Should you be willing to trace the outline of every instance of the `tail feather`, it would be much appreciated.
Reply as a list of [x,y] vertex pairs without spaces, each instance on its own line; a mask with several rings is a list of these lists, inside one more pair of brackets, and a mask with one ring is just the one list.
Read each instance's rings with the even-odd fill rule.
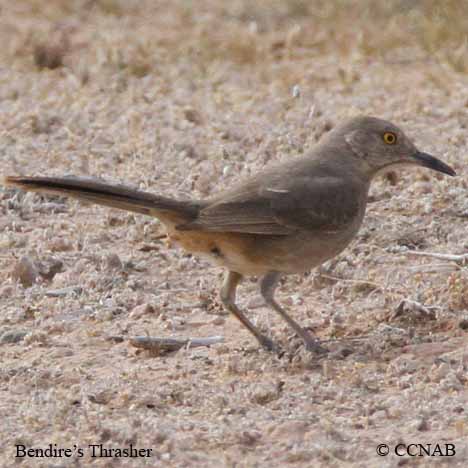
[[5,185],[13,186],[27,191],[42,192],[56,194],[124,210],[157,217],[164,221],[165,219],[174,223],[184,223],[195,219],[201,205],[195,201],[181,201],[137,190],[121,185],[109,184],[98,179],[75,177],[45,177],[9,176],[5,178]]

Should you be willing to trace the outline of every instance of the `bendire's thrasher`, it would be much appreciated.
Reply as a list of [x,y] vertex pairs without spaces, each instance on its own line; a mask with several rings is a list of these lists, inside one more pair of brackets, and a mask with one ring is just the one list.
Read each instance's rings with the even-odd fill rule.
[[356,117],[342,124],[329,133],[306,155],[267,168],[251,178],[206,200],[177,200],[91,179],[72,177],[7,177],[5,183],[25,190],[53,193],[156,217],[164,224],[171,239],[190,252],[208,255],[211,260],[227,269],[220,295],[224,305],[257,339],[267,350],[276,348],[271,339],[260,332],[236,305],[235,299],[237,286],[244,275],[259,275],[261,293],[268,305],[280,314],[303,340],[308,350],[320,351],[324,350],[310,332],[300,326],[274,299],[274,291],[281,274],[299,273],[312,269],[341,252],[356,235],[364,216],[370,183],[374,176],[386,169],[402,164],[418,165],[453,176],[456,171],[431,155],[419,151],[403,132],[390,122],[370,117]]

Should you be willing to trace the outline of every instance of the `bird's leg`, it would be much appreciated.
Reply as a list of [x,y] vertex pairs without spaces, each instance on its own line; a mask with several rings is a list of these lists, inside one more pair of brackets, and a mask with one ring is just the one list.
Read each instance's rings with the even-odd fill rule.
[[225,277],[220,293],[220,297],[223,304],[255,337],[263,347],[270,351],[274,350],[277,348],[271,339],[262,334],[251,322],[237,306],[235,303],[236,289],[242,279],[242,275],[236,272],[228,271]]
[[311,335],[307,330],[303,328],[287,314],[285,310],[278,304],[274,298],[274,293],[280,277],[280,273],[274,271],[268,273],[261,279],[260,286],[260,290],[263,297],[268,305],[281,315],[281,316],[304,342],[307,350],[319,353],[327,352],[327,350],[319,344],[318,340]]

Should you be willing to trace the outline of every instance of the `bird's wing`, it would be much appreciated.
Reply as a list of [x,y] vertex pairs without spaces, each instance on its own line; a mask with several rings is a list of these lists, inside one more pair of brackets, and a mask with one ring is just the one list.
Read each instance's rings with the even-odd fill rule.
[[276,180],[269,184],[248,184],[219,198],[201,210],[194,221],[177,227],[182,230],[198,230],[216,232],[233,232],[272,235],[288,235],[300,230],[332,232],[348,224],[359,214],[361,197],[357,186],[342,178],[333,176],[305,177],[286,180]]

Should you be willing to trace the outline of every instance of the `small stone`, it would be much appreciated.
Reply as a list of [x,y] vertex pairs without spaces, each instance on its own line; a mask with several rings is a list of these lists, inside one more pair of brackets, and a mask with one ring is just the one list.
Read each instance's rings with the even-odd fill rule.
[[38,275],[38,270],[30,257],[22,256],[15,265],[11,274],[12,278],[19,281],[25,288],[32,286],[36,282]]
[[254,431],[242,431],[237,437],[240,444],[247,446],[253,446],[257,444],[260,440],[262,436],[260,432]]
[[303,439],[306,433],[310,431],[310,423],[303,421],[295,420],[291,420],[280,423],[272,428],[271,434],[272,438],[280,440],[286,438],[298,442]]
[[48,244],[50,251],[55,252],[63,252],[72,251],[74,247],[73,248],[73,244],[70,240],[66,239],[59,237],[61,238],[55,238],[51,240]]
[[184,111],[184,116],[186,120],[190,122],[198,125],[202,123],[202,118],[199,112],[196,110],[192,108],[185,108]]
[[384,410],[380,410],[373,413],[372,418],[375,422],[379,421],[380,422],[385,421],[383,420],[387,419],[387,412]]
[[74,354],[73,350],[66,348],[60,348],[55,350],[51,353],[51,357],[57,358],[57,359],[69,357],[73,356]]
[[279,398],[280,394],[277,387],[266,385],[259,385],[252,394],[250,398],[252,402],[263,406]]
[[58,68],[62,66],[64,57],[68,49],[62,44],[48,43],[40,43],[35,46],[33,53],[34,62],[39,69],[47,68],[50,69],[54,69]]
[[418,367],[418,363],[415,360],[405,356],[399,356],[392,361],[388,367],[387,370],[388,373],[395,375],[403,376],[403,375],[412,373],[416,371]]
[[226,345],[222,344],[215,347],[215,350],[218,355],[227,354],[230,352],[230,348]]
[[3,333],[0,337],[0,344],[12,344],[17,343],[23,340],[27,333],[26,331],[18,330],[11,330]]
[[429,426],[427,420],[424,418],[419,418],[410,423],[410,427],[418,431],[425,431],[429,430]]
[[111,253],[105,257],[106,268],[109,270],[121,270],[123,269],[123,265],[121,260],[117,254],[113,253]]
[[54,258],[48,258],[47,260],[43,261],[38,265],[38,269],[39,273],[44,279],[48,280],[52,280],[55,275],[63,271],[64,266],[62,261],[58,259]]
[[457,377],[453,371],[451,371],[445,378],[440,381],[440,388],[445,391],[454,391],[452,390],[458,391],[463,390],[464,386]]
[[215,317],[211,322],[211,324],[218,326],[224,325],[225,323],[225,319],[222,317]]
[[104,390],[103,391],[99,391],[94,393],[91,393],[87,395],[89,401],[93,402],[92,403],[105,405],[109,403],[113,396],[112,392],[107,390],[108,391]]
[[35,330],[31,332],[30,331],[24,339],[24,344],[27,345],[34,343],[46,344],[50,338],[50,334],[46,331]]
[[0,297],[4,298],[11,297],[14,295],[14,290],[13,286],[9,285],[5,286],[0,289]]
[[299,98],[301,95],[301,91],[299,85],[294,85],[292,89],[292,94],[293,98]]
[[431,381],[434,382],[439,382],[449,374],[451,370],[450,365],[447,363],[443,363],[439,365],[440,366],[434,365],[432,366],[429,372],[429,376]]
[[155,307],[151,304],[147,303],[136,306],[133,309],[129,314],[129,318],[134,319],[138,319],[145,315],[157,315],[157,311]]

